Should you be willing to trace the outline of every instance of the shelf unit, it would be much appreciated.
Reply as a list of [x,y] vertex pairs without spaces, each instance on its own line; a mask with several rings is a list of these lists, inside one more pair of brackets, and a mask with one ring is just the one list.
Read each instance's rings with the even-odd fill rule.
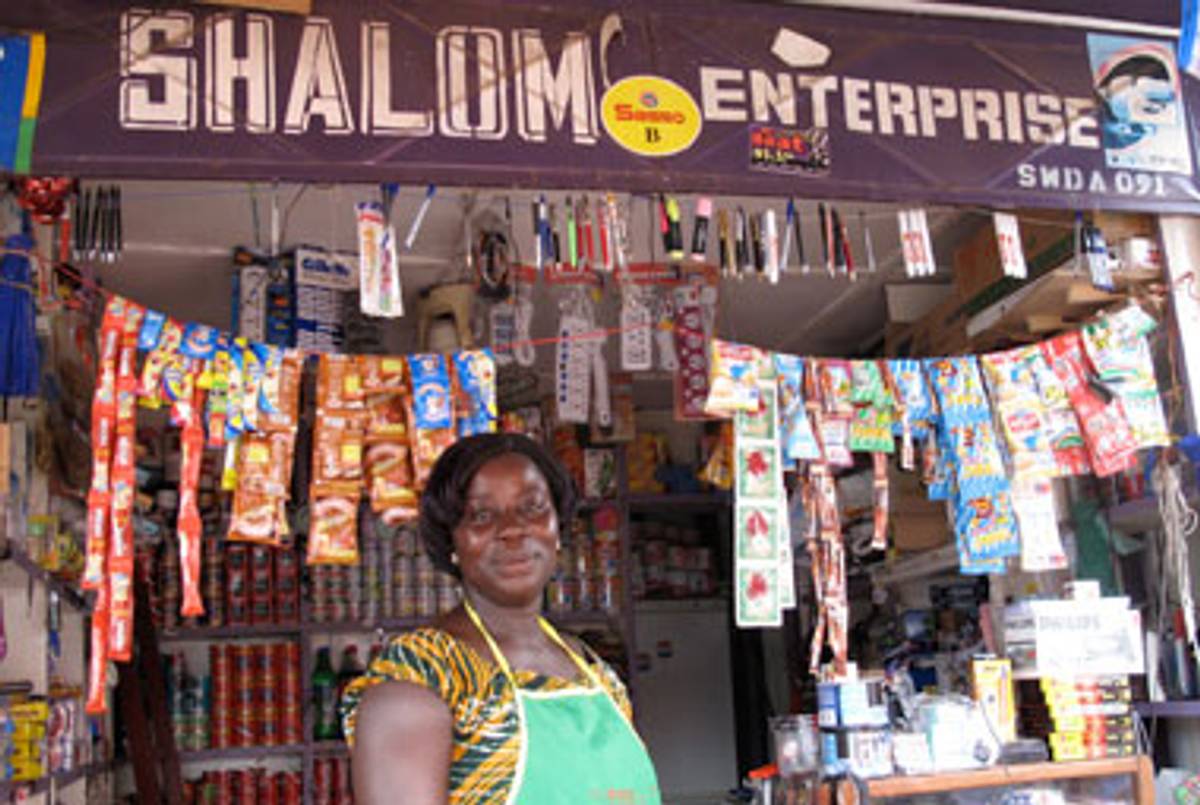
[[52,787],[57,791],[98,774],[102,774],[113,770],[115,764],[108,762],[81,765],[69,771],[62,772],[28,782],[16,782],[10,781],[0,782],[0,800],[9,801],[13,795],[21,791],[31,796],[44,794],[50,791]]
[[47,590],[57,593],[62,602],[79,612],[90,612],[90,604],[85,594],[76,587],[52,574],[38,564],[22,549],[10,543],[8,547],[8,554],[6,558],[26,573],[31,582],[42,584]]
[[[314,798],[314,763],[319,759],[344,756],[349,752],[344,741],[313,740],[314,718],[310,685],[318,642],[341,637],[368,635],[381,630],[389,635],[426,625],[432,620],[423,617],[382,619],[374,622],[315,622],[307,600],[301,600],[300,621],[295,623],[212,627],[183,627],[160,633],[160,643],[164,646],[194,642],[276,639],[294,640],[300,643],[304,743],[286,746],[230,748],[180,752],[181,764],[186,766],[240,760],[249,763],[264,757],[297,758],[301,761],[305,805],[312,805]],[[614,498],[589,498],[578,501],[578,516],[587,517],[603,507],[615,507],[618,514],[621,572],[626,582],[632,577],[631,515],[655,510],[696,514],[715,514],[731,510],[732,496],[728,493],[653,494],[629,494],[624,448],[616,446],[618,490]],[[604,630],[619,636],[624,648],[626,663],[625,671],[631,697],[636,701],[637,692],[636,647],[634,628],[634,600],[632,586],[626,583],[622,585],[620,613],[612,614],[602,611],[547,613],[548,619],[561,628],[579,630]]]
[[1070,762],[1047,762],[1016,765],[1002,765],[984,769],[928,775],[888,777],[866,781],[865,785],[871,797],[883,799],[1047,782],[1124,776],[1132,778],[1135,805],[1154,805],[1153,763],[1146,755],[1134,757]]
[[1134,702],[1134,709],[1143,719],[1158,718],[1193,719],[1200,719],[1200,700],[1172,700],[1157,702]]
[[235,760],[256,761],[269,757],[285,757],[302,755],[306,749],[306,744],[291,744],[285,745],[245,747],[232,747],[215,749],[179,751],[180,761],[182,765],[227,760]]

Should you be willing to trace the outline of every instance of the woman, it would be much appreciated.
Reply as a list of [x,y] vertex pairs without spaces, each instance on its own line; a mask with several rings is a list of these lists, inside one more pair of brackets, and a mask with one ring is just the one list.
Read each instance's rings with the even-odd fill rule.
[[352,744],[355,796],[359,805],[394,803],[416,805],[533,803],[537,805],[612,803],[659,804],[656,776],[647,752],[631,724],[627,696],[615,673],[579,642],[564,639],[539,615],[545,586],[555,571],[561,530],[572,521],[574,501],[570,478],[539,444],[521,435],[483,434],[455,442],[435,464],[421,502],[420,536],[435,566],[461,580],[465,602],[430,626],[399,636],[347,692],[346,732]]

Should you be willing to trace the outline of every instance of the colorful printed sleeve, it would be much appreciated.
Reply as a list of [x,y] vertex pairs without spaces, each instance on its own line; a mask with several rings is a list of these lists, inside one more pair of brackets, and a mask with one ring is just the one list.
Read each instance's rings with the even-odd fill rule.
[[409,682],[426,687],[438,695],[453,711],[461,698],[467,681],[464,677],[462,664],[455,659],[459,652],[452,636],[435,629],[419,629],[393,638],[381,655],[371,662],[364,674],[348,684],[343,695],[341,716],[347,741],[352,747],[358,708],[367,690],[380,683],[391,681]]

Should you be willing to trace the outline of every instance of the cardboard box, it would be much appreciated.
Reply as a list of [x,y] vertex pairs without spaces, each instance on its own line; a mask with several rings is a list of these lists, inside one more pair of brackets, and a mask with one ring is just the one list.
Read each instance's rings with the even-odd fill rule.
[[971,660],[972,698],[977,702],[995,733],[1002,743],[1010,743],[1016,739],[1016,719],[1015,696],[1012,663],[1009,659],[978,658]]
[[913,552],[929,550],[948,544],[952,538],[952,529],[943,510],[935,515],[904,512],[893,512],[890,517],[892,529],[892,543],[897,550],[904,552]]

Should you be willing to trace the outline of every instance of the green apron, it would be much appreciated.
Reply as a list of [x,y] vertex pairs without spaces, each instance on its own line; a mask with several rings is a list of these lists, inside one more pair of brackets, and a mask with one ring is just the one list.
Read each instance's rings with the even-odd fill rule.
[[470,603],[465,601],[465,611],[481,633],[513,690],[518,710],[520,750],[508,805],[589,805],[593,803],[632,805],[661,805],[656,774],[643,742],[601,683],[596,673],[568,646],[549,623],[539,617],[541,628],[579,667],[590,684],[588,688],[550,691],[524,691],[517,683],[511,667]]

